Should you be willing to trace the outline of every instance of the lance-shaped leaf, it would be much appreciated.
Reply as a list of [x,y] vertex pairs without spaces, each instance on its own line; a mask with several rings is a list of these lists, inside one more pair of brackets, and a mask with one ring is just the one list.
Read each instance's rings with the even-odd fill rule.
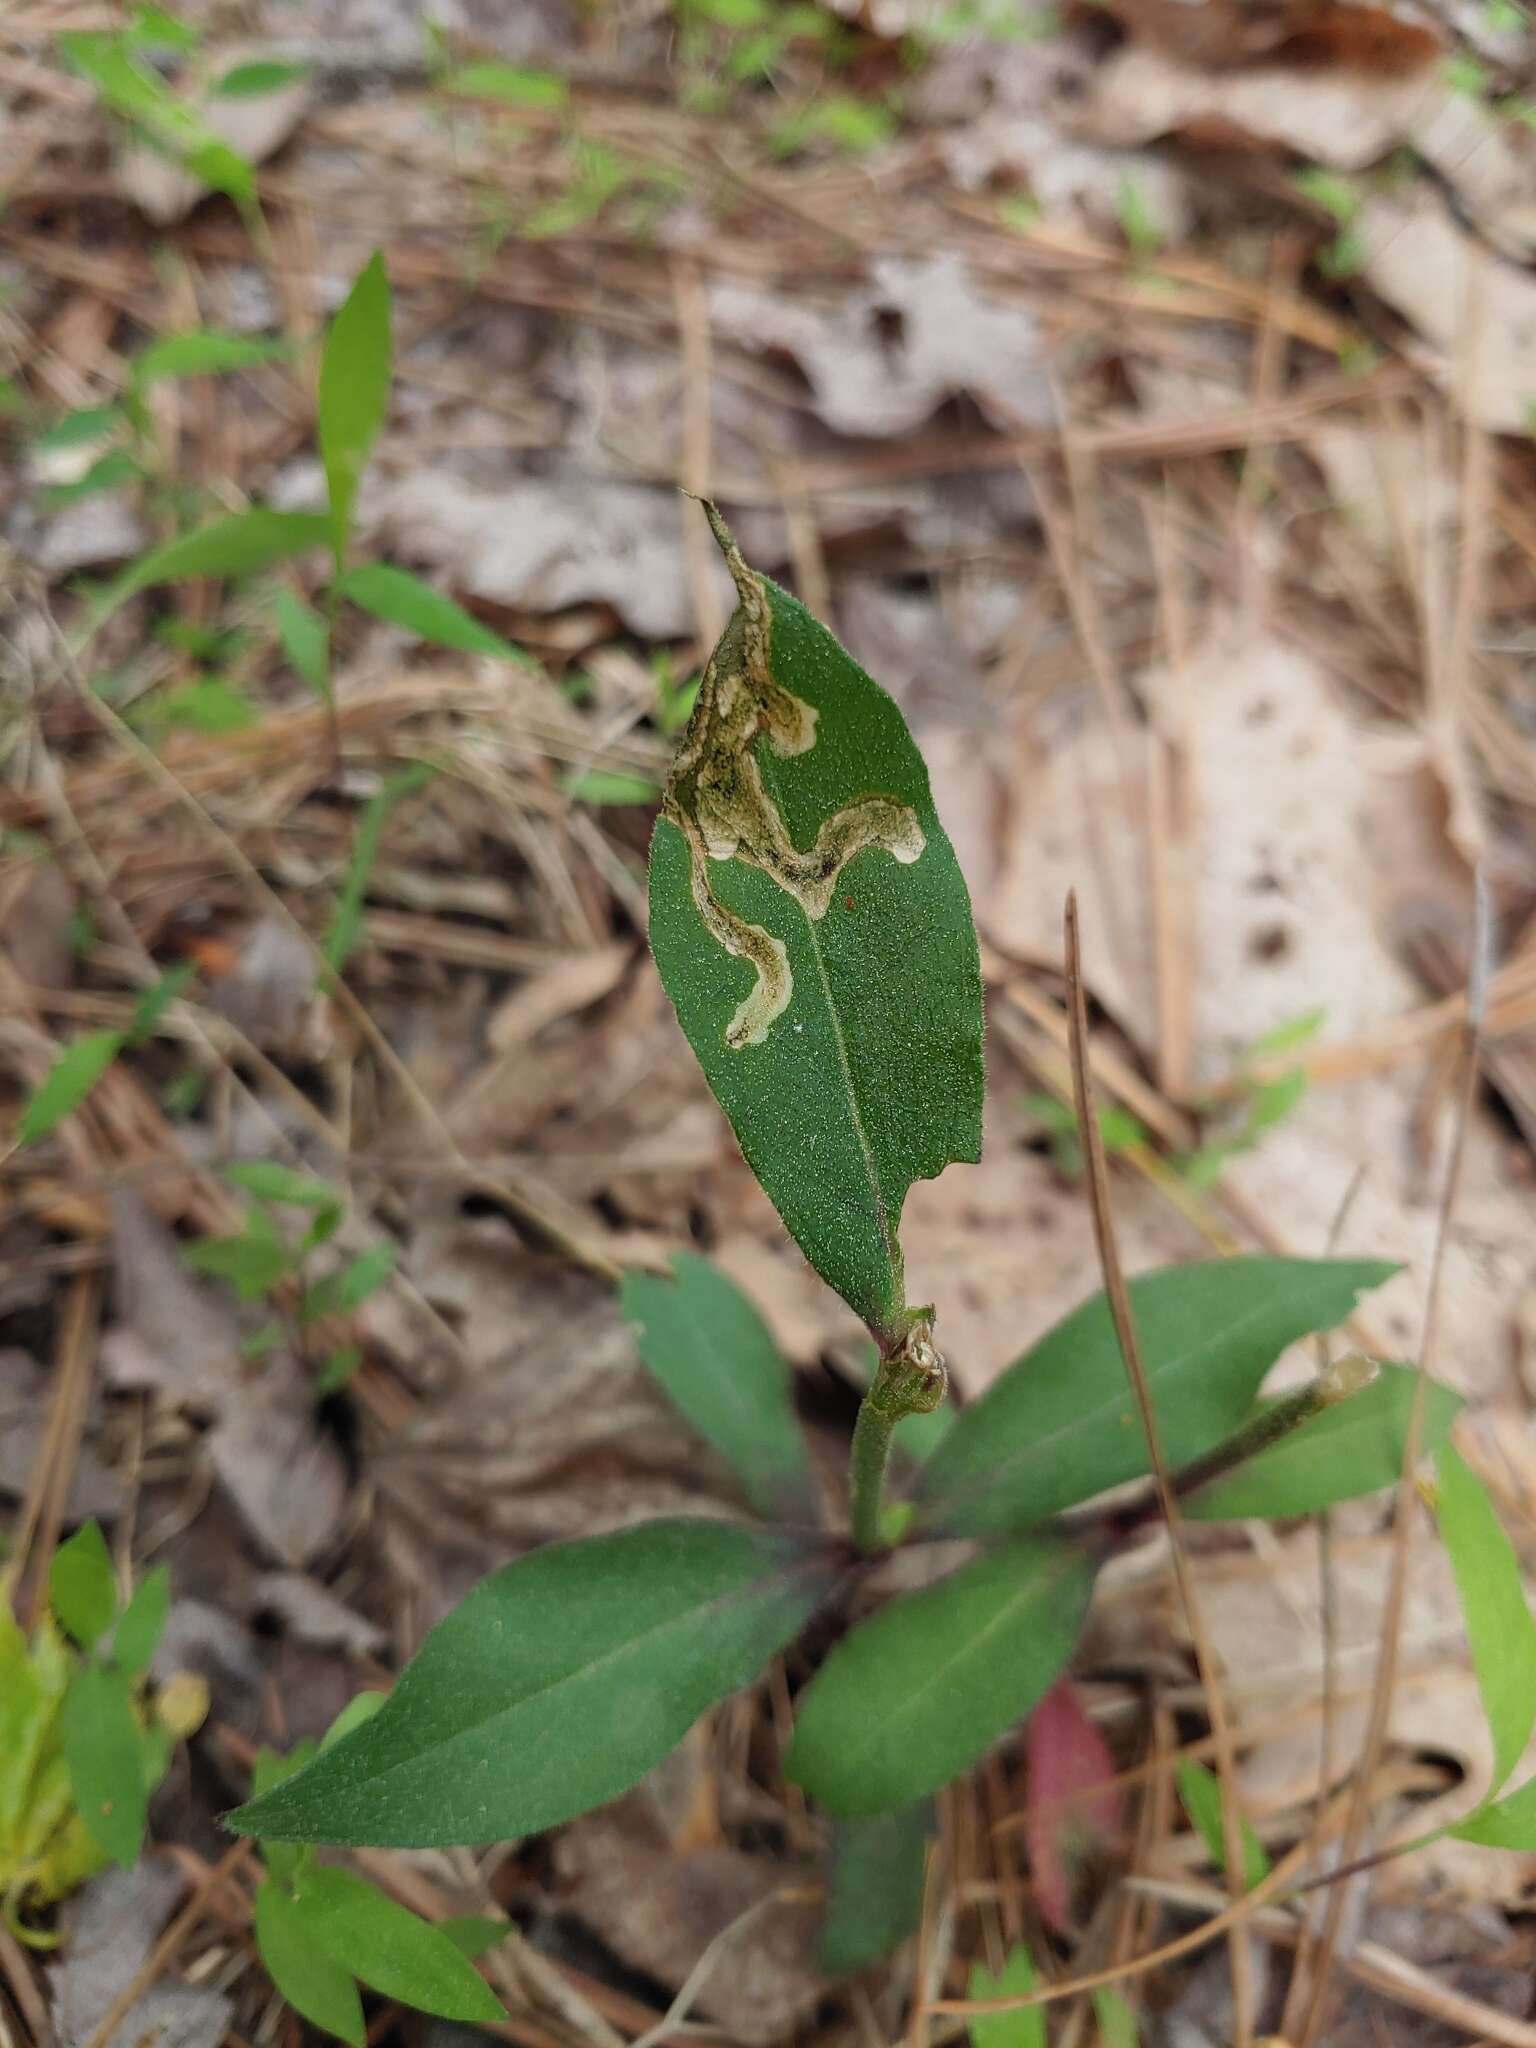
[[711,658],[664,794],[650,857],[650,939],[665,989],[749,1163],[812,1265],[878,1333],[900,1332],[905,1302],[897,1229],[909,1184],[980,1153],[982,988],[966,884],[933,806],[926,770],[895,705],[800,603],[746,566],[716,514],[711,516],[738,589],[738,607]]
[[785,1772],[837,1816],[866,1816],[908,1804],[961,1774],[1034,1705],[1069,1658],[1081,1626],[1095,1574],[1090,1558],[1076,1545],[1023,1538],[999,1545],[924,1591],[896,1599],[858,1627],[834,1649],[799,1702],[795,1732],[785,1759]]
[[[1268,1448],[1189,1496],[1182,1506],[1186,1517],[1212,1520],[1301,1516],[1398,1483],[1418,1375],[1414,1370],[1395,1364],[1381,1364],[1370,1384],[1325,1407]],[[1452,1390],[1432,1380],[1426,1388],[1422,1447],[1428,1453],[1444,1442],[1462,1402]]]
[[291,1777],[229,1816],[232,1829],[268,1839],[408,1847],[479,1844],[544,1829],[618,1795],[673,1747],[703,1708],[749,1681],[805,1621],[836,1578],[827,1551],[778,1534],[700,1520],[661,1522],[538,1551],[491,1575],[433,1630],[378,1712]]
[[1499,1791],[1523,1754],[1536,1721],[1536,1621],[1531,1617],[1518,1558],[1482,1485],[1448,1442],[1435,1456],[1438,1481],[1436,1509],[1441,1538],[1453,1568],[1472,1660],[1494,1749],[1490,1791]]
[[[919,1519],[924,1527],[969,1534],[1021,1529],[1148,1470],[1145,1438],[1105,1298],[1100,1294],[1065,1318],[958,1417],[919,1479]],[[1397,1268],[1382,1261],[1324,1261],[1249,1257],[1198,1262],[1141,1276],[1128,1287],[1165,1455],[1174,1467],[1214,1449],[1247,1418],[1261,1380],[1284,1348],[1306,1334],[1335,1327],[1349,1315],[1360,1291],[1386,1281]]]
[[811,1520],[815,1511],[815,1493],[805,1441],[794,1415],[790,1373],[757,1309],[723,1272],[701,1257],[681,1252],[672,1257],[673,1280],[631,1271],[620,1288],[623,1313],[635,1324],[641,1357],[687,1420],[735,1467],[754,1506],[779,1519]]
[[937,1828],[933,1802],[926,1800],[869,1818],[841,1821],[834,1826],[826,1909],[819,1945],[819,1959],[826,1970],[839,1974],[864,1968],[891,1953],[917,1926],[921,1915],[927,1847]]

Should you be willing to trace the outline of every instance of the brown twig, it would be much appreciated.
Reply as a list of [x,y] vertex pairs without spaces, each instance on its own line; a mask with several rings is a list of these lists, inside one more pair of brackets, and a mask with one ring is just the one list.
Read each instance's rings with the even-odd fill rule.
[[[1081,963],[1079,923],[1075,894],[1068,894],[1065,916],[1066,972],[1072,1030],[1071,1053],[1079,1139],[1085,1161],[1096,1244],[1111,1315],[1140,1416],[1162,1513],[1167,1527],[1174,1570],[1208,1704],[1222,1791],[1224,1863],[1230,1887],[1241,1890],[1244,1866],[1233,1754],[1220,1673],[1203,1620],[1181,1532],[1180,1512],[1172,1476],[1161,1447],[1160,1434],[1119,1255],[1113,1220],[1103,1140],[1094,1111],[1089,1067],[1087,1003]],[[1253,2011],[1250,1957],[1244,1930],[1235,1923],[1229,1935],[1238,2048],[1247,2048],[1252,2039]]]

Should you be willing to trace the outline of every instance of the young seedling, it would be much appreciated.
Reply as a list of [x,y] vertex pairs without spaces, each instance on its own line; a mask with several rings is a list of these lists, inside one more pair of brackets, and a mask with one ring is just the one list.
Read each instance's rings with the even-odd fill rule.
[[206,1713],[206,1687],[188,1674],[150,1691],[145,1677],[169,1612],[169,1579],[162,1566],[147,1573],[124,1603],[100,1527],[88,1520],[54,1554],[48,1580],[48,1609],[28,1636],[13,1615],[10,1585],[0,1579],[0,1915],[11,1932],[31,1946],[52,1947],[54,1939],[36,1918],[110,1861],[128,1868],[137,1861],[145,1831],[149,1795],[165,1774],[176,1740],[191,1734]]
[[[423,1846],[485,1842],[551,1827],[631,1786],[709,1705],[753,1677],[893,1545],[971,1538],[971,1560],[843,1631],[801,1694],[784,1768],[836,1825],[825,1954],[836,1967],[857,1967],[899,1939],[917,1911],[932,1792],[969,1768],[1028,1714],[1072,1656],[1100,1564],[1153,1513],[1145,1503],[1086,1513],[1082,1504],[1149,1471],[1109,1306],[1102,1294],[1065,1319],[976,1401],[894,1461],[906,1498],[888,1497],[897,1433],[939,1422],[946,1376],[931,1305],[908,1301],[899,1234],[907,1188],[979,1152],[983,1079],[981,980],[967,893],[916,749],[894,704],[796,600],[746,564],[716,511],[706,508],[737,588],[737,608],[706,668],[661,801],[650,857],[650,938],[664,987],[749,1163],[810,1263],[866,1323],[875,1360],[852,1440],[847,1527],[827,1527],[793,1406],[791,1376],[757,1313],[707,1260],[680,1253],[667,1276],[630,1274],[622,1294],[644,1358],[687,1419],[735,1472],[755,1521],[667,1521],[543,1549],[493,1574],[432,1632],[375,1715],[230,1817],[265,1843]],[[1395,1268],[1383,1261],[1239,1257],[1141,1275],[1128,1288],[1162,1452],[1188,1515],[1299,1514],[1392,1483],[1401,1464],[1414,1376],[1391,1365],[1347,1361],[1300,1393],[1262,1404],[1259,1387],[1281,1350],[1310,1333],[1334,1329]],[[1458,1403],[1433,1387],[1423,1416],[1425,1448],[1443,1447]]]

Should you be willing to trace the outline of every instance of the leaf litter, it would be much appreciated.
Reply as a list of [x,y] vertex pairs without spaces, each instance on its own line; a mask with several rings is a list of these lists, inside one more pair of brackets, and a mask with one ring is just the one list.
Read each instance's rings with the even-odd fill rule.
[[[99,1374],[71,1475],[75,1512],[98,1485],[143,1486],[141,1533],[162,1539],[179,1585],[170,1644],[214,1677],[217,1716],[251,1742],[324,1722],[378,1655],[389,1669],[475,1575],[519,1549],[665,1512],[739,1514],[732,1488],[642,1379],[606,1295],[568,1274],[495,1183],[625,1260],[703,1248],[752,1292],[791,1360],[835,1488],[841,1375],[858,1331],[785,1247],[689,1067],[636,944],[646,812],[572,796],[567,776],[658,777],[667,755],[649,664],[687,681],[723,586],[690,570],[676,480],[734,499],[753,558],[813,594],[914,710],[987,942],[992,1084],[984,1158],[912,1193],[912,1284],[942,1302],[958,1383],[972,1393],[1096,1282],[1083,1192],[1040,1107],[1064,1081],[1057,931],[1066,886],[1082,898],[1102,1081],[1148,1141],[1117,1152],[1117,1215],[1134,1267],[1269,1238],[1318,1252],[1363,1161],[1342,1242],[1410,1265],[1369,1313],[1383,1350],[1414,1353],[1444,1112],[1434,1079],[1456,1002],[1422,980],[1412,934],[1465,925],[1468,789],[1512,942],[1530,908],[1531,729],[1520,687],[1534,550],[1517,508],[1528,479],[1529,143],[1520,122],[1453,88],[1418,30],[1338,56],[1355,10],[1172,10],[1143,5],[1016,43],[933,33],[938,7],[841,7],[865,77],[889,84],[899,36],[923,46],[892,140],[860,158],[769,148],[751,98],[725,117],[680,104],[668,9],[584,28],[556,6],[444,21],[474,49],[570,70],[581,150],[559,122],[441,108],[401,9],[359,0],[301,49],[318,76],[262,173],[282,234],[254,253],[229,209],[177,190],[173,277],[104,183],[99,116],[34,88],[43,45],[10,44],[7,258],[43,415],[110,399],[145,339],[199,325],[306,333],[387,226],[404,321],[398,407],[362,504],[367,542],[440,582],[543,669],[424,659],[392,628],[357,626],[338,643],[339,731],[363,779],[431,750],[451,766],[380,849],[350,980],[470,1163],[470,1178],[415,1116],[287,920],[53,688],[38,753],[11,753],[17,829],[43,837],[98,928],[59,946],[66,897],[19,902],[3,941],[24,983],[70,1001],[37,1016],[60,1043],[123,997],[121,934],[100,924],[102,879],[158,959],[201,962],[200,1012],[231,1048],[190,1128],[162,1106],[182,1041],[158,1035],[43,1154],[11,1160],[6,1192],[46,1220],[3,1299],[29,1441],[53,1256],[100,1260],[107,1186],[116,1248]],[[778,1708],[764,1696],[716,1716],[676,1821],[650,1790],[500,1867],[571,1982],[645,1986],[640,2034],[742,1911],[696,2004],[742,2039],[786,2039],[831,1991],[809,1960],[815,1889],[822,1845],[777,1781]],[[314,1354],[242,1355],[256,1322],[184,1269],[179,1241],[219,1227],[209,1132],[247,1158],[302,1145],[400,1252],[400,1278],[335,1335],[363,1356],[322,1405]],[[160,756],[314,938],[346,870],[358,799],[242,594],[232,649],[256,722],[240,740],[173,730]],[[1319,1678],[1311,1538],[1208,1530],[1195,1543],[1245,1739],[1245,1794],[1268,1835],[1299,1840],[1315,1810]],[[1484,1106],[1445,1268],[1446,1367],[1527,1498],[1528,1392],[1511,1371],[1532,1215],[1525,1151]],[[1448,1589],[1427,1567],[1414,1593],[1382,1791],[1388,1821],[1411,1833],[1487,1769]],[[161,390],[156,430],[204,476],[278,504],[308,504],[307,398],[277,375],[216,406],[197,385]],[[1123,1767],[1149,1756],[1134,1659],[1202,1726],[1155,1540],[1106,1593],[1078,1675]],[[1371,1931],[1433,1974],[1450,1965],[1414,1885],[1518,1910],[1511,1862],[1449,1843],[1379,1879],[1397,1904]],[[40,528],[7,482],[0,503],[13,541],[36,534],[61,620],[77,622],[66,574],[111,567],[141,543],[133,499],[84,498]],[[1234,1127],[1257,1040],[1320,1007],[1323,1025],[1262,1072],[1306,1071],[1306,1092],[1205,1190],[1178,1163]],[[1341,1518],[1342,1663],[1366,1667],[1386,1550],[1376,1507]],[[205,659],[146,639],[163,612],[138,600],[98,645],[129,709]],[[1005,1887],[980,1823],[1023,1813],[1016,1743],[999,1782],[955,1795],[945,1838]],[[1495,986],[1499,1048],[1514,1054],[1532,1013],[1517,940]],[[611,196],[546,237],[528,224],[595,165]],[[1356,272],[1272,272],[1278,236],[1325,254],[1350,228]],[[924,1937],[979,1958],[995,1930],[945,1898]],[[226,1803],[245,1792],[237,1755],[213,1732],[199,1746]],[[94,222],[91,263],[67,261],[49,207]],[[870,1990],[894,2039],[909,1958]],[[1501,436],[1480,502],[1465,423]],[[1487,576],[1458,600],[1454,551],[1467,543]],[[1082,1926],[1117,1895],[1090,1859]],[[1337,1710],[1335,1773],[1348,1766],[1357,1703]],[[251,1973],[231,1981],[247,2035],[259,2011]],[[222,623],[197,595],[181,624]]]

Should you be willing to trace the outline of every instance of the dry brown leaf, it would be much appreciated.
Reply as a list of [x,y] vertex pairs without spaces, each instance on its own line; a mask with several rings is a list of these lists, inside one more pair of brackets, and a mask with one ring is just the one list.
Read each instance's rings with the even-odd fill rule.
[[783,349],[794,355],[809,381],[820,418],[837,433],[882,437],[908,432],[924,423],[947,399],[969,392],[999,427],[1051,419],[1053,406],[1036,319],[1026,306],[983,291],[958,253],[920,257],[888,256],[873,260],[868,286],[824,302],[739,280],[717,281],[710,290],[711,321],[720,334],[754,350]]
[[312,1385],[276,1355],[264,1362],[259,1378],[226,1403],[224,1412],[206,1439],[208,1453],[224,1487],[256,1539],[278,1560],[295,1567],[305,1564],[337,1537],[347,1496],[347,1475],[338,1447],[315,1425]]
[[51,858],[32,862],[23,882],[6,907],[0,926],[0,937],[21,977],[35,988],[64,989],[73,983],[77,956],[71,939],[70,920],[76,901],[75,891],[62,869]]
[[[0,1350],[0,1493],[23,1499],[36,1473],[36,1460],[45,1445],[49,1425],[48,1374],[24,1351],[9,1347]],[[123,1495],[121,1480],[104,1465],[89,1435],[100,1422],[100,1401],[93,1397],[86,1416],[86,1436],[72,1461],[69,1491],[64,1506],[64,1519],[72,1524],[91,1517],[110,1524],[121,1511]]]
[[807,1861],[751,1856],[726,1846],[679,1852],[667,1832],[647,1785],[602,1811],[569,1824],[554,1838],[553,1853],[567,1903],[619,1957],[675,1992],[711,1943],[750,1911],[753,1920],[722,1951],[696,2002],[698,2015],[714,2018],[738,2042],[768,2045],[790,2039],[825,1994],[828,1985],[815,1964],[821,1876]]
[[[130,1870],[110,1870],[92,1879],[78,1896],[66,1951],[53,1974],[54,2016],[62,2048],[83,2048],[126,1985],[134,1979],[184,1887],[177,1871],[167,1862],[147,1859]],[[141,2048],[148,2041],[163,2048],[219,2048],[234,2017],[231,1999],[205,1986],[164,1982],[153,1985],[136,2001],[110,2036],[108,2048]]]
[[289,1633],[312,1645],[338,1648],[354,1659],[377,1653],[385,1643],[384,1631],[353,1609],[315,1578],[296,1570],[265,1573],[256,1580],[251,1593],[259,1606],[275,1614]]
[[571,955],[544,972],[528,979],[492,1011],[486,1029],[486,1040],[496,1052],[503,1055],[537,1036],[547,1025],[596,1003],[613,989],[633,956],[630,945],[618,944]]

